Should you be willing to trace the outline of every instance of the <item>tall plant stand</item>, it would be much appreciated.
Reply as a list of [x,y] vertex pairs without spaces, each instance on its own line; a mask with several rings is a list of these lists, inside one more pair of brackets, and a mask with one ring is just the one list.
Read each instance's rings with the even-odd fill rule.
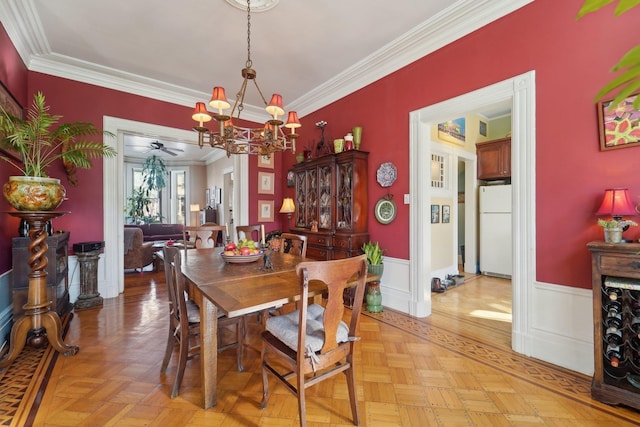
[[10,346],[8,352],[0,361],[0,369],[7,367],[19,355],[26,343],[35,347],[43,345],[47,339],[54,349],[66,356],[74,355],[80,350],[78,346],[64,344],[62,337],[62,323],[58,314],[50,309],[51,301],[47,300],[46,284],[48,259],[46,255],[48,247],[46,240],[45,224],[52,219],[64,215],[69,212],[55,211],[17,211],[8,213],[13,216],[21,218],[29,224],[29,234],[30,242],[28,247],[31,254],[27,262],[30,266],[28,296],[27,303],[23,306],[24,316],[16,321],[11,329]]

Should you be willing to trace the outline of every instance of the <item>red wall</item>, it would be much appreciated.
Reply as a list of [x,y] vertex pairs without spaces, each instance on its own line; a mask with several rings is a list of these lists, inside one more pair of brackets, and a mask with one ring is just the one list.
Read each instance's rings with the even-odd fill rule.
[[[577,21],[575,17],[583,0],[538,0],[504,18],[304,118],[298,148],[321,135],[313,124],[321,119],[328,122],[325,134],[327,140],[344,135],[354,125],[364,126],[362,150],[369,151],[369,228],[372,240],[378,240],[388,256],[409,259],[409,206],[402,203],[402,194],[409,192],[409,170],[408,129],[410,112],[532,70],[536,72],[536,126],[537,280],[584,288],[590,288],[590,257],[585,245],[589,240],[602,240],[602,231],[595,223],[595,213],[605,187],[628,186],[634,201],[639,202],[640,184],[637,174],[640,149],[632,148],[599,152],[596,110],[591,98],[611,76],[607,70],[640,39],[640,8],[615,19],[612,6]],[[186,129],[191,128],[191,109],[36,73],[29,73],[27,94],[42,89],[55,113],[64,115],[64,120],[89,120],[102,127],[102,116],[107,115]],[[54,226],[71,230],[74,241],[102,239],[102,169],[98,161],[93,169],[79,172],[79,188],[68,187],[69,199],[61,206],[73,213],[58,220]],[[376,222],[372,213],[373,204],[387,191],[376,184],[375,172],[380,163],[392,161],[398,167],[399,177],[390,189],[397,201],[398,215],[394,222],[385,226]],[[285,173],[295,162],[293,155],[276,156],[277,183],[274,208],[276,219],[286,226],[278,213],[282,197],[294,195],[292,189],[286,188]],[[256,159],[250,157],[250,222],[257,219]],[[0,226],[4,234],[14,235],[14,223],[0,215]],[[0,256],[0,272],[9,269],[8,253]],[[16,57],[3,49],[0,53],[4,63],[5,55]],[[627,232],[637,239],[639,228]],[[8,210],[7,203],[1,200],[0,210]],[[2,250],[9,248],[3,239]]]
[[[0,24],[0,81],[18,101],[23,107],[27,100],[27,69],[14,47],[1,23]],[[1,274],[11,269],[11,238],[17,235],[18,226],[19,220],[2,213],[10,208],[4,197],[0,197],[0,241],[0,274]],[[6,163],[0,160],[0,185],[8,181],[8,176],[15,174],[15,170]]]
[[[304,118],[300,145],[321,135],[313,124],[321,119],[327,121],[326,134],[339,138],[356,125],[363,125],[362,150],[369,151],[369,228],[372,240],[378,240],[388,256],[409,259],[409,206],[402,203],[402,195],[409,192],[409,113],[413,111],[532,70],[536,72],[536,151],[537,280],[584,288],[590,288],[590,255],[585,244],[592,240],[602,240],[602,229],[596,225],[596,210],[606,187],[629,187],[634,202],[640,202],[640,179],[638,175],[640,152],[638,147],[599,152],[597,117],[593,97],[602,85],[613,77],[608,71],[620,57],[640,40],[640,7],[614,19],[612,6],[576,21],[582,0],[537,0],[529,5],[410,65]],[[380,164],[390,161],[397,165],[399,177],[390,190],[394,194],[398,209],[396,220],[388,225],[380,225],[372,215],[372,206],[386,191],[375,182],[375,171]],[[630,237],[639,238],[637,227],[628,232]],[[282,169],[294,163],[292,155]],[[284,195],[292,197],[293,191],[287,188]]]

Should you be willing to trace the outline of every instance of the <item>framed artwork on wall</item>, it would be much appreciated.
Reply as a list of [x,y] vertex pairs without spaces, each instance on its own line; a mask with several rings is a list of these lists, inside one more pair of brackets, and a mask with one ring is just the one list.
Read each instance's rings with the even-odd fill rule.
[[274,178],[275,174],[267,172],[258,172],[258,194],[269,194],[274,195]]
[[274,201],[258,200],[258,222],[274,222]]
[[258,161],[258,166],[259,168],[263,168],[274,169],[274,158],[273,154],[272,156],[259,155],[258,157],[257,155]]
[[640,145],[640,111],[633,108],[633,103],[640,94],[638,93],[630,96],[614,108],[609,110],[612,100],[597,103],[600,147],[600,151],[631,147]]
[[[0,106],[6,111],[10,114],[16,117],[23,118],[23,112],[22,107],[5,86],[0,81]],[[17,152],[8,151],[0,148],[0,154],[4,156],[17,163],[21,163],[22,161]]]
[[293,170],[289,170],[287,173],[287,187],[294,187],[295,185],[295,175]]
[[449,142],[455,143],[460,145],[464,145],[466,140],[466,124],[465,119],[466,118],[462,117],[438,124],[438,139]]
[[431,223],[439,223],[440,221],[440,205],[431,205]]
[[442,223],[449,223],[450,221],[450,205],[442,205]]

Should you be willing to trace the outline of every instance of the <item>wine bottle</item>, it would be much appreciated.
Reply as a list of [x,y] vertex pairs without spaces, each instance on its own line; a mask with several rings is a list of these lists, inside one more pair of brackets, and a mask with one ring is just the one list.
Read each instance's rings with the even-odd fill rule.
[[614,326],[611,326],[605,330],[605,341],[609,344],[613,346],[620,346],[623,342],[622,331],[618,328]]
[[640,317],[633,317],[632,322],[631,320],[630,328],[633,333],[635,337],[640,338]]
[[603,308],[608,314],[609,317],[616,317],[616,315],[621,315],[622,311],[622,306],[620,302],[611,300],[604,305]]
[[623,359],[622,353],[619,346],[608,345],[606,351],[606,356],[609,361],[610,365],[615,368],[619,367],[620,364]]
[[609,287],[605,287],[604,292],[608,297],[610,300],[615,301],[620,301],[622,298],[622,289],[618,288]]
[[[609,316],[604,318],[603,320],[604,326],[605,324],[605,329],[612,327],[614,327],[618,329],[622,329],[623,327],[623,322],[622,318],[620,314],[615,315],[617,316]],[[640,327],[640,323],[638,326]]]

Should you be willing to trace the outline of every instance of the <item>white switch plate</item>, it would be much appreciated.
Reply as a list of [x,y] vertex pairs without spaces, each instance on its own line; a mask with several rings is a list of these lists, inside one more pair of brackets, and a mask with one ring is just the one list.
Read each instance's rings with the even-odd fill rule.
[[404,204],[410,204],[410,195],[408,194],[404,194]]

